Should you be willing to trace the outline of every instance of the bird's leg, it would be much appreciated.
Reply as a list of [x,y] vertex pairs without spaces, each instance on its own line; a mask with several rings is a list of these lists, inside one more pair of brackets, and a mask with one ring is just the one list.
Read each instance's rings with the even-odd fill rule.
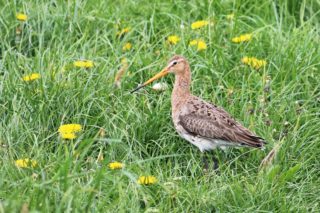
[[213,169],[214,171],[218,171],[219,167],[219,160],[214,156],[216,155],[212,155]]
[[203,169],[204,172],[207,172],[209,168],[209,166],[206,154],[203,152],[201,153],[202,157]]
[[[214,171],[217,171],[219,167],[219,162],[217,158],[213,155],[211,155],[211,159],[208,153],[200,153],[202,154],[203,170],[207,172],[209,169],[210,166]],[[210,161],[212,162],[209,162]]]

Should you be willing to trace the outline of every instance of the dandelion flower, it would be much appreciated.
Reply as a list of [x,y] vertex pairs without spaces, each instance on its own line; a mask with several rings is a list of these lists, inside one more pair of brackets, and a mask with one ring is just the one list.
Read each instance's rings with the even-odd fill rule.
[[180,41],[180,37],[179,37],[175,35],[172,35],[168,37],[167,40],[169,44],[171,44],[175,45]]
[[156,183],[157,182],[157,178],[154,176],[140,176],[137,181],[138,184],[145,185],[151,185]]
[[28,18],[29,17],[25,14],[21,13],[17,13],[16,15],[16,19],[20,21],[26,21]]
[[259,69],[267,64],[266,60],[260,60],[254,57],[244,57],[240,60],[243,61],[241,62],[252,67],[255,69]]
[[71,140],[76,138],[76,134],[74,133],[60,133],[61,137],[64,139],[66,139]]
[[197,21],[192,23],[191,26],[192,29],[195,30],[193,29],[198,29],[208,25],[209,23],[209,21],[201,20],[202,21]]
[[63,124],[65,125],[61,125],[59,128],[59,132],[67,132],[65,131],[72,132],[78,132],[82,130],[82,126],[79,124]]
[[74,61],[73,65],[75,66],[73,67],[84,68],[92,68],[94,65],[93,61],[89,60],[76,60],[78,61]]
[[124,164],[116,161],[114,162],[112,162],[108,164],[108,166],[111,170],[122,169],[124,166]]
[[234,13],[230,13],[232,14],[229,14],[226,16],[227,20],[232,21],[234,18]]
[[121,37],[129,32],[130,32],[131,28],[128,27],[123,29],[122,30],[117,32],[117,36],[120,37]]
[[23,76],[22,80],[26,82],[33,81],[38,79],[42,76],[38,73],[32,73],[32,74],[24,76]]
[[131,49],[132,48],[132,44],[129,42],[127,42],[127,44],[126,42],[122,48],[123,51],[127,51]]
[[27,158],[23,159],[19,159],[15,161],[15,165],[19,168],[32,168],[36,167],[38,163],[37,162],[37,161]]
[[76,133],[81,131],[82,130],[82,126],[79,124],[64,124],[59,127],[58,131],[63,139],[75,139],[76,137]]
[[199,41],[198,44],[198,49],[199,51],[202,50],[206,49],[207,47],[206,43],[203,41]]
[[252,38],[252,34],[242,34],[244,35],[239,35],[241,36],[237,37],[232,38],[232,42],[237,43],[246,42],[251,40]]
[[194,39],[196,40],[192,40],[189,44],[189,46],[197,46],[197,50],[199,51],[207,49],[207,45],[206,44],[203,40],[199,39]]

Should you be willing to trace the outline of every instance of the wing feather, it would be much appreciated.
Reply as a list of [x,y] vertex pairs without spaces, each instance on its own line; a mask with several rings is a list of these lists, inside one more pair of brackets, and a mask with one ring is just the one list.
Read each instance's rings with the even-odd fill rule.
[[189,113],[179,116],[179,123],[185,130],[191,134],[210,139],[217,139],[226,141],[231,143],[235,143],[235,145],[244,145],[252,147],[262,147],[266,142],[262,138],[255,135],[249,130],[244,127],[230,116],[227,112],[220,108],[212,104],[206,102],[196,97],[186,104],[189,104],[188,108],[191,109]]

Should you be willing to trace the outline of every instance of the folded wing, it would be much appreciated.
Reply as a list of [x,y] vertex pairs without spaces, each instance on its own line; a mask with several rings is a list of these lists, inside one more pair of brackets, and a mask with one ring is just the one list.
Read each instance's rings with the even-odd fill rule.
[[262,138],[255,135],[249,130],[233,119],[227,112],[220,108],[212,104],[206,102],[194,96],[194,99],[188,102],[188,108],[192,110],[189,113],[179,116],[179,124],[189,133],[196,136],[214,140],[222,140],[227,142],[231,145],[238,146],[248,146],[252,147],[261,148],[266,142]]

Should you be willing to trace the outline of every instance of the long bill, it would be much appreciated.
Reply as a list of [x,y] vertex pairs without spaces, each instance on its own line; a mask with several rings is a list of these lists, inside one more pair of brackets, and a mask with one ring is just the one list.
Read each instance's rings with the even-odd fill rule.
[[166,68],[164,69],[148,80],[141,85],[136,88],[135,89],[130,92],[133,93],[144,87],[149,84],[156,80],[165,76],[169,73],[168,68]]

